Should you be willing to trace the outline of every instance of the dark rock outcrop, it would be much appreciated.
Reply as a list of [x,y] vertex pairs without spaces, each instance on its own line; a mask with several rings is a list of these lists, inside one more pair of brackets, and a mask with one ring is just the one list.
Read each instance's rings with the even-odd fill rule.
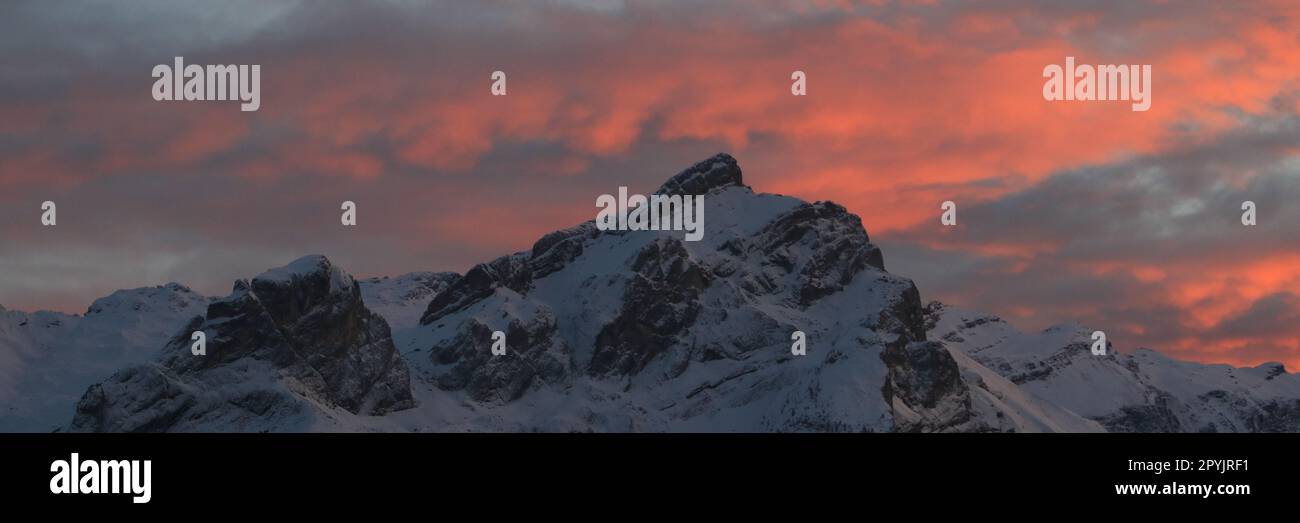
[[[210,304],[205,316],[195,318],[165,347],[158,363],[129,368],[90,388],[80,401],[70,429],[77,431],[153,431],[196,430],[228,424],[223,430],[234,428],[291,430],[312,428],[320,409],[337,409],[359,415],[377,415],[414,406],[407,367],[394,348],[387,322],[364,307],[357,282],[322,256],[309,256],[248,281],[237,282],[231,295]],[[191,332],[202,331],[206,337],[206,355],[191,354]]]

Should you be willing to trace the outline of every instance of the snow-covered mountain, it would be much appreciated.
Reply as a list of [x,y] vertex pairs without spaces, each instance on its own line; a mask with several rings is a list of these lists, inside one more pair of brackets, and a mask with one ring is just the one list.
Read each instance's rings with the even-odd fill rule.
[[[592,221],[544,236],[529,250],[476,266],[433,298],[417,328],[397,340],[418,375],[462,408],[444,413],[447,427],[471,430],[731,431],[1096,430],[1096,425],[1024,394],[969,359],[957,360],[940,344],[925,342],[920,296],[910,280],[886,272],[881,251],[870,242],[858,218],[838,205],[754,192],[743,185],[741,171],[732,157],[718,154],[669,179],[655,194],[705,196],[706,235],[702,242],[686,242],[679,231],[599,231]],[[508,350],[505,356],[491,356],[492,331],[505,333]],[[808,355],[791,355],[793,332],[806,333]]]
[[[755,193],[744,185],[735,159],[719,154],[671,178],[657,193],[705,195],[706,241],[690,242],[670,231],[601,232],[591,222],[544,236],[532,249],[477,266],[464,275],[418,274],[359,283],[321,256],[307,257],[244,282],[176,333],[156,361],[126,369],[89,388],[77,406],[71,430],[651,430],[752,431],[779,430],[1100,430],[1098,425],[1017,390],[999,375],[924,338],[921,298],[910,280],[885,272],[882,254],[868,239],[858,218],[836,204]],[[208,334],[208,356],[190,355],[190,331]],[[397,329],[397,356],[387,323],[367,307],[365,299],[406,328]],[[796,330],[807,334],[808,356],[791,354],[791,335]],[[490,347],[494,330],[505,331],[507,354],[493,357]],[[423,311],[417,324],[412,309],[422,302]]]
[[[871,243],[858,217],[837,205],[751,191],[733,157],[718,154],[671,177],[655,194],[704,196],[704,240],[686,242],[681,231],[600,231],[591,221],[545,235],[529,249],[478,265],[465,273],[420,273],[358,281],[323,256],[308,256],[235,285],[229,297],[206,299],[178,286],[123,291],[96,303],[85,316],[0,311],[0,395],[8,394],[3,430],[46,430],[57,424],[76,431],[1059,431],[1300,431],[1297,379],[1276,364],[1247,369],[1174,361],[1151,351],[1096,357],[1088,351],[1090,330],[1068,325],[1026,335],[994,317],[923,302],[912,281],[886,271],[883,253]],[[190,334],[199,329],[207,335],[207,356],[192,355]],[[792,334],[804,333],[807,355],[792,354]],[[494,331],[505,334],[505,355],[493,355]]]
[[[360,286],[350,275],[321,256],[309,256],[264,273],[249,281],[237,281],[231,294],[210,303],[204,316],[196,318],[165,346],[158,361],[130,367],[89,388],[79,402],[70,428],[74,431],[211,431],[322,430],[334,427],[336,414],[377,415],[414,406],[406,364],[394,349],[386,321],[363,306]],[[203,331],[207,341],[205,356],[191,353],[191,332]]]
[[1280,363],[1267,363],[1250,369],[1175,360],[1149,349],[1140,349],[1128,355],[1109,351],[1103,357],[1091,354],[1091,330],[1075,324],[1054,326],[1038,333],[1022,333],[996,316],[955,308],[935,302],[927,305],[927,329],[931,339],[939,340],[1004,376],[1023,390],[1104,425],[1109,431],[1134,432],[1300,432],[1300,376],[1288,373]]
[[[176,335],[194,318],[204,315],[211,298],[202,296],[179,284],[170,283],[162,286],[117,291],[92,303],[83,316],[41,310],[33,313],[8,310],[0,305],[0,432],[45,432],[65,427],[77,403],[88,387],[129,366],[141,364],[157,358],[160,348]],[[417,272],[394,277],[371,278],[359,281],[364,303],[399,328],[415,326],[432,296],[446,286],[455,273]]]
[[145,362],[156,356],[158,350],[187,320],[201,313],[209,300],[181,285],[172,283],[162,286],[118,291],[93,303],[82,316],[45,311],[30,313],[0,309],[0,432],[45,432],[67,424],[69,413],[87,387],[125,366]]

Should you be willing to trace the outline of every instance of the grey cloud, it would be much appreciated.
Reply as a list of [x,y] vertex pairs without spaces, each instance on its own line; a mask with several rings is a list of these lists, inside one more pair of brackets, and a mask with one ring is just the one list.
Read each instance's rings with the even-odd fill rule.
[[[1027,189],[989,202],[958,208],[963,226],[959,234],[948,234],[926,223],[900,235],[913,241],[922,240],[972,249],[987,244],[1059,244],[1062,259],[1103,261],[1117,258],[1155,263],[1180,261],[1192,257],[1231,252],[1252,256],[1296,251],[1297,246],[1279,240],[1300,239],[1300,170],[1300,162],[1291,152],[1300,139],[1300,116],[1286,115],[1268,119],[1257,118],[1210,144],[1179,148],[1158,155],[1142,157],[1114,164],[1091,166],[1058,173]],[[1247,230],[1240,225],[1242,202],[1254,200],[1259,211],[1259,225]]]
[[1224,320],[1212,330],[1213,334],[1220,337],[1250,337],[1262,335],[1295,335],[1300,329],[1300,296],[1290,292],[1278,292],[1263,297],[1253,303],[1250,308]]
[[[1189,308],[1166,303],[1168,294],[1199,273],[1234,278],[1230,268],[1271,256],[1300,254],[1300,158],[1293,150],[1300,141],[1300,118],[1290,112],[1258,115],[1239,114],[1241,126],[1209,143],[1174,148],[1165,153],[1059,172],[1033,186],[988,202],[959,208],[959,229],[946,231],[935,222],[879,237],[891,270],[915,278],[923,295],[1015,319],[1022,328],[1039,328],[1073,319],[1109,331],[1118,347],[1160,347],[1194,335],[1210,341],[1245,336],[1296,335],[1300,319],[1300,304],[1294,294],[1281,292],[1256,301],[1247,310],[1211,328],[1200,327],[1193,314],[1198,306],[1210,307],[1233,296],[1205,298],[1205,303]],[[1140,266],[1170,268],[1168,279],[1140,280],[1129,269]],[[1240,222],[1242,201],[1253,200],[1258,206],[1258,226],[1244,227]],[[979,248],[991,245],[1021,247],[1023,254],[979,255]],[[1255,344],[1235,356],[1263,355],[1282,346],[1266,347]],[[1194,355],[1211,358],[1224,355],[1206,353]],[[1043,250],[1032,248],[1045,244],[1055,247]]]

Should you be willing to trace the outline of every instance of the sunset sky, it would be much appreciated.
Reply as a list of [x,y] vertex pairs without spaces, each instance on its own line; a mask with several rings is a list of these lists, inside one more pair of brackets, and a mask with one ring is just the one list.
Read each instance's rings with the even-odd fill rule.
[[[1026,331],[1070,320],[1103,330],[1120,350],[1147,346],[1181,358],[1246,365],[1276,360],[1300,368],[1300,2],[1136,1],[1045,2],[1025,0],[945,1],[663,2],[602,1],[180,2],[0,2],[0,305],[81,313],[92,300],[117,289],[180,282],[208,295],[225,295],[233,282],[308,253],[322,253],[362,278],[421,270],[464,270],[479,262],[528,248],[541,234],[594,218],[594,197],[623,185],[645,193],[688,165],[722,150],[735,155],[754,190],[840,203],[859,216],[891,272],[914,278],[923,297],[1000,315]],[[157,102],[150,95],[152,67],[180,56],[195,64],[261,64],[261,109],[242,113],[235,102]],[[1049,102],[1042,99],[1043,68],[1069,57],[1086,64],[1151,64],[1154,78],[1151,110],[1134,113],[1127,102]],[[358,227],[339,226],[340,202],[358,203]],[[46,199],[58,203],[58,226],[41,227],[40,206]],[[957,202],[959,226],[941,227],[939,204]],[[508,73],[508,96],[489,94],[494,70]],[[792,97],[790,74],[806,71],[808,95]],[[1241,226],[1241,204],[1257,202],[1258,226]]]

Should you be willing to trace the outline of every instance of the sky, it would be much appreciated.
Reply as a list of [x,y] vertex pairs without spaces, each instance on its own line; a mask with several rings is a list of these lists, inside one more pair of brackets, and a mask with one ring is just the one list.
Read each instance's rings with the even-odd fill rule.
[[[670,175],[719,151],[735,155],[754,190],[840,203],[859,216],[890,271],[915,279],[923,297],[998,315],[1027,331],[1071,320],[1104,331],[1119,350],[1151,347],[1180,358],[1248,366],[1275,360],[1300,368],[1300,3],[1292,1],[828,1],[200,2],[0,2],[0,304],[12,309],[83,312],[92,300],[115,290],[178,281],[208,295],[225,295],[233,282],[309,253],[322,253],[360,277],[428,270],[458,270],[530,247],[540,235],[593,218],[595,197],[623,186],[649,193]],[[1082,64],[1147,64],[1153,71],[1151,108],[1138,113],[1126,102],[1050,102],[1043,99],[1043,68],[1069,56]],[[193,64],[260,64],[261,108],[242,113],[235,102],[155,102],[150,71],[178,56]],[[357,202],[357,227],[339,225],[340,201]],[[41,202],[58,204],[58,226],[40,226]],[[957,226],[939,224],[942,201],[957,203]],[[507,73],[507,96],[491,96],[491,73]],[[807,74],[807,96],[791,96],[791,72]],[[1256,203],[1257,225],[1241,225],[1243,201]]]

